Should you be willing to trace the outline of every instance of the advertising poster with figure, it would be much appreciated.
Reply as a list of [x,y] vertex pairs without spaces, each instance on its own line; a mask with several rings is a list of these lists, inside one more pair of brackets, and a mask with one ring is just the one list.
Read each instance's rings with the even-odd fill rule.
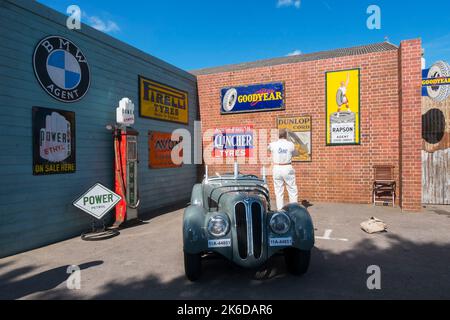
[[327,132],[326,141],[328,146],[337,145],[355,145],[360,144],[360,69],[336,71],[326,73],[326,95],[327,109],[326,107],[327,123],[326,128]]
[[75,113],[66,111],[36,107],[32,108],[33,134],[33,175],[40,175],[63,174],[75,173],[76,169],[75,134]]
[[286,129],[288,132],[288,139],[294,143],[298,155],[292,158],[292,162],[312,162],[312,139],[311,141],[312,133],[311,135],[312,128],[312,116],[299,116],[297,117],[279,117],[277,120],[277,125],[278,129]]

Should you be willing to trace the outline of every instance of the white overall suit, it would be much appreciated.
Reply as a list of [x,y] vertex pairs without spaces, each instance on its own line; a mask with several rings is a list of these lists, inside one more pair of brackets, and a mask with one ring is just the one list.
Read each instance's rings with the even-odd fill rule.
[[298,203],[298,189],[296,183],[296,178],[295,171],[291,163],[293,155],[295,151],[295,147],[293,143],[285,139],[281,139],[270,144],[268,149],[271,151],[273,159],[273,176],[275,192],[276,195],[277,209],[280,210],[284,207],[284,185],[285,183],[288,190],[290,203]]

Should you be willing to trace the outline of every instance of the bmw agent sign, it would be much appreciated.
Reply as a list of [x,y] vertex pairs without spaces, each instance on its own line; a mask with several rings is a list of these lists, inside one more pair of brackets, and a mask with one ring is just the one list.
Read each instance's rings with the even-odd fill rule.
[[79,47],[69,40],[59,36],[49,36],[40,41],[35,49],[33,60],[34,71],[37,78],[42,87],[49,95],[58,100],[67,103],[71,103],[79,101],[85,96],[89,89],[90,85],[90,71],[87,59]]

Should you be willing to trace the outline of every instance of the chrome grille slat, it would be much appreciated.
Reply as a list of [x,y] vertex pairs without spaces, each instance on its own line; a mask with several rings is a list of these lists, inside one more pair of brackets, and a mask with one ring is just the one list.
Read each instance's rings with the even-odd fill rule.
[[248,255],[248,248],[247,229],[247,225],[246,208],[244,203],[240,202],[235,205],[235,218],[236,228],[238,247],[239,254],[242,259],[246,259]]
[[245,260],[249,257],[260,259],[263,251],[263,238],[264,234],[263,227],[264,229],[263,217],[264,209],[260,202],[250,199],[243,202],[238,202],[235,206],[235,220],[239,254],[241,258]]

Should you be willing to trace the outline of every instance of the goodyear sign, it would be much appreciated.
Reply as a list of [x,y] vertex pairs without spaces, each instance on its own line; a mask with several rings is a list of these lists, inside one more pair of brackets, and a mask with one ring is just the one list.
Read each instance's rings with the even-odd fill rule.
[[284,110],[285,108],[285,88],[284,83],[268,83],[266,84],[260,84],[247,86],[224,88],[221,92],[221,114],[227,114],[244,113],[265,111]]
[[185,124],[189,124],[189,114],[188,93],[146,78],[139,76],[140,98],[140,115],[141,117],[171,122]]
[[428,97],[437,102],[442,102],[450,97],[450,66],[447,62],[443,61],[437,61],[428,69],[422,71],[422,96]]

